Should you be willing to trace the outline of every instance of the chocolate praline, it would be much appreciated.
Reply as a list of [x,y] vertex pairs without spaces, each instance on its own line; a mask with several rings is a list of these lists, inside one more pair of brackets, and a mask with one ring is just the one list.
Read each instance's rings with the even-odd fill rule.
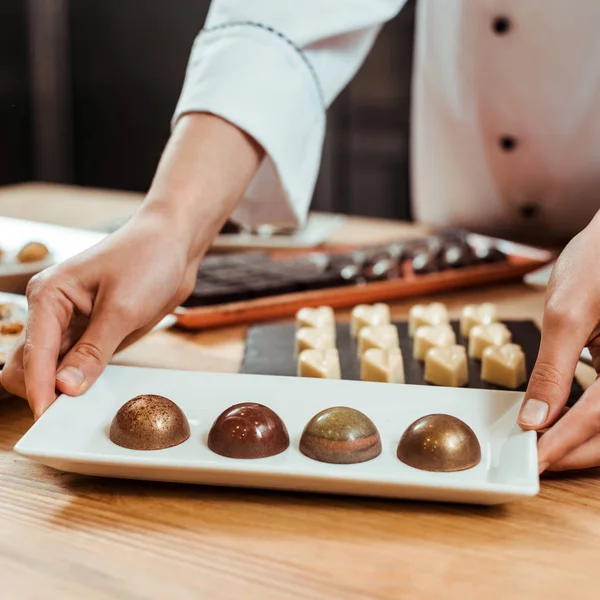
[[252,459],[263,458],[276,455],[286,450],[289,446],[289,436],[286,426],[277,414],[266,406],[256,403],[240,403],[226,409],[215,421],[210,430],[208,437],[208,447],[215,453],[229,458],[246,459]]
[[360,411],[347,407],[338,406],[323,410],[312,418],[306,426],[302,434],[300,442],[300,451],[308,457],[321,462],[337,464],[349,464],[365,462],[373,459],[381,453],[382,447],[380,435],[374,423]]
[[473,265],[476,261],[471,247],[466,244],[457,244],[459,243],[446,246],[440,256],[440,264],[443,269],[453,269],[465,267]]
[[408,465],[421,470],[437,472],[451,472],[465,470],[476,466],[481,461],[481,448],[478,440],[472,429],[460,419],[447,414],[432,414],[420,418],[409,426],[401,437],[397,449],[397,457],[403,462]]
[[168,448],[181,444],[190,437],[190,428],[188,420],[182,410],[172,401],[162,396],[149,394],[144,394],[131,399],[119,409],[111,424],[109,436],[113,443],[126,448],[137,450],[155,450]]
[[474,255],[477,261],[483,263],[487,263],[502,262],[507,260],[507,256],[500,250],[494,246],[483,246],[474,248]]
[[29,242],[22,247],[17,256],[17,260],[21,263],[30,263],[44,260],[49,254],[48,248],[42,242]]
[[439,263],[434,253],[427,251],[416,253],[412,259],[412,268],[414,273],[418,275],[427,274],[439,271]]

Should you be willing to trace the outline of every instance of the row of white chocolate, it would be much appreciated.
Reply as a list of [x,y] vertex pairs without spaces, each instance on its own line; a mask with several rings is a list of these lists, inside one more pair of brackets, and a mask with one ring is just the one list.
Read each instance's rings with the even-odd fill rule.
[[[524,353],[518,345],[509,343],[511,338],[509,329],[498,321],[494,305],[489,304],[471,305],[464,308],[461,317],[461,333],[469,338],[469,355],[482,360],[481,379],[501,386],[515,388],[521,385],[526,378]],[[449,386],[461,386],[468,382],[467,362],[465,348],[456,344],[456,337],[449,323],[446,307],[439,302],[427,306],[417,305],[411,309],[409,317],[409,330],[414,336],[413,354],[416,359],[425,360],[424,379],[430,383]],[[351,331],[358,339],[358,351],[361,358],[361,378],[368,381],[404,382],[403,360],[399,346],[397,329],[390,322],[389,306],[383,304],[356,306],[352,312]],[[335,345],[335,315],[330,307],[302,308],[297,315],[296,349],[298,356],[298,376],[340,378],[339,355]]]
[[[353,337],[357,337],[362,327],[387,325],[391,322],[389,305],[378,303],[373,305],[358,305],[353,308],[351,319],[351,330]],[[411,308],[409,314],[409,332],[412,337],[420,326],[436,326],[449,324],[448,312],[444,304],[437,302],[426,305],[416,305]],[[498,321],[497,311],[495,305],[491,303],[485,303],[478,305],[467,305],[462,309],[460,324],[461,334],[466,337],[470,334],[471,329],[476,326],[489,325]],[[299,310],[296,315],[297,328],[309,327],[319,329],[335,329],[335,315],[333,310],[329,305],[316,308],[305,307]]]
[[[510,331],[504,324],[498,322],[488,325],[478,325],[471,328],[468,340],[468,355],[472,358],[481,359],[485,348],[492,346],[502,346],[512,341],[512,335]],[[444,347],[456,345],[456,335],[450,325],[439,325],[437,326],[422,326],[417,329],[413,339],[413,356],[418,360],[424,360],[428,350],[433,347]]]
[[[380,304],[374,306],[362,305],[356,306],[353,311],[351,328],[353,336],[358,337],[358,353],[361,360],[361,379],[368,381],[404,383],[403,361],[399,345],[399,337],[396,327],[390,324],[390,314],[388,305]],[[302,308],[296,315],[297,329],[295,339],[295,348],[298,361],[297,372],[300,377],[340,378],[339,354],[336,348],[335,331],[335,317],[331,307]]]
[[[526,378],[525,356],[520,346],[516,344],[507,344],[500,346],[489,346],[482,352],[481,373],[481,380],[507,388],[516,389],[525,382]],[[468,383],[468,375],[467,354],[465,348],[459,344],[442,347],[433,347],[428,350],[425,356],[425,363],[424,378],[426,382],[442,386],[455,387],[461,387]]]
[[316,308],[305,307],[299,310],[296,315],[295,351],[297,359],[297,375],[303,377],[337,379],[341,378],[339,355],[336,345],[335,316],[332,308],[328,306],[323,306]]
[[[409,312],[409,333],[412,337],[420,326],[432,326],[449,325],[449,318],[447,309],[445,305],[439,302],[435,302],[428,305],[414,305]],[[495,305],[491,303],[484,303],[479,305],[472,304],[463,307],[460,320],[460,332],[464,337],[468,337],[472,328],[476,326],[482,326],[489,325],[498,321],[497,311]]]
[[[468,338],[469,357],[482,360],[481,371],[481,379],[490,383],[510,388],[518,388],[526,379],[525,356],[521,347],[511,343],[512,337],[510,330],[503,324],[499,322],[495,306],[489,303],[478,305],[469,305],[464,307],[461,314],[460,327],[461,335]],[[461,386],[466,384],[468,380],[467,354],[464,347],[456,344],[456,336],[449,323],[446,307],[440,303],[433,303],[427,306],[417,305],[412,308],[409,314],[409,332],[414,336],[413,351],[414,358],[425,361],[424,379],[430,383],[449,386]]]
[[[388,383],[405,383],[403,360],[400,347],[388,349],[369,348],[361,357],[361,379],[365,381]],[[297,375],[301,377],[332,379],[341,379],[341,373],[338,349],[329,349],[306,349],[299,353],[297,364]]]

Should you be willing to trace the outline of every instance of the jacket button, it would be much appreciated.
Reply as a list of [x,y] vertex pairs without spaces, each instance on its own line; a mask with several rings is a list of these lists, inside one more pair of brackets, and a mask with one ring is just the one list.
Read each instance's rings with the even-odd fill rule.
[[527,219],[531,219],[537,216],[540,212],[540,208],[538,204],[532,203],[528,203],[520,207],[521,215],[522,213],[523,218]]
[[508,33],[511,27],[511,23],[507,16],[498,16],[493,20],[492,25],[493,30],[496,34],[501,35]]
[[502,149],[507,152],[513,151],[517,146],[517,140],[514,136],[504,135],[499,140],[499,144]]

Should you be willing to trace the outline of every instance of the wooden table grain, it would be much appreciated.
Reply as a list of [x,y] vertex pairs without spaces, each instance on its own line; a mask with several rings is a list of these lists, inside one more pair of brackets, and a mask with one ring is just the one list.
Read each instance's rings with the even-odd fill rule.
[[[540,496],[505,506],[488,508],[177,485],[90,478],[51,470],[16,456],[11,449],[33,422],[25,402],[15,398],[0,402],[0,598],[13,599],[251,599],[455,599],[559,598],[598,599],[600,574],[595,568],[600,547],[600,471],[544,477]],[[141,200],[136,195],[39,185],[0,189],[0,215],[91,227],[127,215]],[[244,328],[239,327],[204,333],[156,332],[113,359],[116,364],[224,371],[236,371],[242,355]],[[455,314],[465,302],[493,300],[506,318],[540,318],[544,293],[518,284],[439,295]],[[374,240],[408,232],[405,225],[352,219],[336,238]],[[410,301],[392,306],[396,317],[406,316]],[[590,369],[581,366],[578,376],[587,384],[593,376]]]

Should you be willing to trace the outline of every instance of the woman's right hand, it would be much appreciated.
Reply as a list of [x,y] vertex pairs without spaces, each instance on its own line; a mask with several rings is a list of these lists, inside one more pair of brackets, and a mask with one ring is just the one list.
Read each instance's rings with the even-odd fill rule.
[[29,319],[21,340],[2,371],[2,384],[8,392],[27,398],[37,419],[57,398],[57,391],[71,395],[78,395],[86,391],[100,375],[117,349],[121,349],[143,336],[192,293],[201,256],[189,255],[190,242],[171,227],[167,216],[142,210],[120,230],[86,252],[39,274],[28,285]]

